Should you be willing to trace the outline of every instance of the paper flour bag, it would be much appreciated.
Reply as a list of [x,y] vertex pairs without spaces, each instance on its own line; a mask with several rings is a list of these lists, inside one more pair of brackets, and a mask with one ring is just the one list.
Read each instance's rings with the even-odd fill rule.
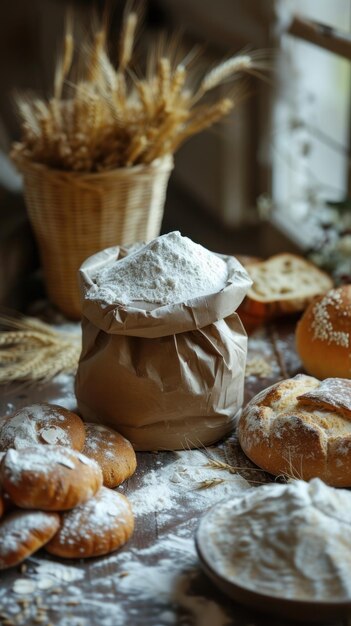
[[85,420],[97,422],[113,427],[129,439],[137,450],[178,449],[208,445],[221,438],[232,429],[234,419],[242,404],[247,347],[247,336],[235,311],[251,285],[249,275],[235,258],[212,253],[178,233],[169,233],[144,246],[129,249],[109,248],[89,258],[80,269],[83,318],[82,322],[83,344],[76,380],[76,393],[80,412]]

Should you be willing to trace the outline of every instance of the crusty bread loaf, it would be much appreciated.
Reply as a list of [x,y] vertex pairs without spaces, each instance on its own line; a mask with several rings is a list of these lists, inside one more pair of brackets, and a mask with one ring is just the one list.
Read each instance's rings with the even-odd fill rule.
[[4,492],[8,494],[13,502],[21,508],[61,511],[70,509],[92,497],[101,487],[103,479],[101,470],[96,462],[86,457],[78,451],[60,446],[53,446],[47,445],[24,449],[19,451],[12,449],[8,450],[1,464],[0,471],[0,479]]
[[315,299],[309,306],[298,323],[296,331],[296,348],[306,372],[321,379],[331,377],[351,378],[351,285],[346,285],[329,291],[325,295]]
[[240,445],[248,457],[261,468],[275,475],[285,475],[308,480],[317,476],[332,486],[345,487],[351,486],[351,381],[346,379],[327,379],[322,382],[313,377],[300,374],[293,378],[281,381],[256,395],[245,408],[239,420],[238,431]]
[[93,557],[107,554],[121,547],[130,537],[134,528],[134,519],[130,504],[126,497],[115,491],[102,487],[95,497],[69,512],[63,514],[60,529],[46,547],[47,551],[55,555],[66,558],[80,558]]
[[135,452],[130,442],[116,431],[108,427],[93,423],[85,423],[86,435],[85,444],[82,453],[97,462],[101,469],[103,474],[103,484],[107,487],[113,488],[119,485],[134,473],[137,465]]
[[266,260],[246,265],[247,270],[253,280],[253,284],[243,302],[239,307],[238,312],[245,326],[245,321],[251,325],[258,324],[283,314],[303,311],[315,296],[323,294],[334,286],[330,277],[313,264],[302,257],[289,253],[282,253],[273,256]]

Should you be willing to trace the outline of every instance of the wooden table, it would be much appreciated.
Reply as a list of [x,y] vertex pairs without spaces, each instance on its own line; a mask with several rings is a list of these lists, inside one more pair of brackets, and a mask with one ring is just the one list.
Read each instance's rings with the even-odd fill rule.
[[[245,484],[257,486],[272,479],[255,468],[244,456],[239,447],[234,434],[226,440],[206,450],[175,453],[138,453],[138,466],[136,474],[119,489],[132,499],[136,520],[135,532],[128,544],[119,552],[109,556],[85,561],[63,561],[49,556],[43,551],[28,560],[25,566],[2,572],[0,576],[0,623],[5,626],[41,624],[61,626],[167,626],[174,624],[187,626],[285,626],[284,619],[259,614],[236,603],[218,591],[202,571],[195,552],[193,538],[200,517],[215,501],[246,488]],[[245,401],[249,400],[255,393],[279,379],[295,375],[300,369],[300,363],[294,349],[294,321],[289,320],[254,332],[249,340],[248,363],[263,359],[271,371],[264,377],[254,374],[246,378]],[[10,413],[15,409],[38,400],[62,403],[71,408],[75,405],[73,390],[73,378],[60,377],[51,384],[2,396],[0,407],[2,414]],[[237,475],[207,465],[211,459],[223,460],[239,469]],[[16,593],[17,580],[25,581],[28,593]],[[346,620],[333,622],[333,626],[346,626]],[[204,490],[205,481],[209,486]]]

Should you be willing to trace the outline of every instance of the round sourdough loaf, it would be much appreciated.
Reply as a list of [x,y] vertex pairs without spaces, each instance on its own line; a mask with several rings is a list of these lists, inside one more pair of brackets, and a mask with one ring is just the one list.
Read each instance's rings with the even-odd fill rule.
[[297,326],[296,333],[296,347],[306,372],[321,379],[331,377],[351,378],[351,285],[345,285],[338,288],[330,290],[326,295],[316,298],[308,307]]
[[107,554],[121,547],[131,537],[134,527],[134,520],[131,507],[126,497],[121,494],[103,486],[96,495],[85,503],[62,515],[61,528],[45,548],[50,553],[65,558],[79,558],[94,557]]
[[68,510],[89,499],[100,489],[103,479],[101,470],[97,463],[77,451],[59,446],[51,446],[47,445],[24,449],[19,451],[12,449],[8,450],[1,464],[0,471],[0,478],[3,489],[14,503],[21,508],[59,511]]
[[261,468],[275,475],[282,475],[308,480],[314,477],[319,477],[331,486],[351,487],[351,381],[347,379],[333,378],[320,381],[313,377],[300,374],[292,378],[279,382],[256,395],[245,408],[239,420],[238,431],[240,445],[248,457]]
[[17,511],[10,514],[2,520],[0,524],[0,570],[17,565],[39,549],[53,537],[59,528],[60,522],[60,518],[57,513],[38,511]]
[[85,437],[85,430],[83,422],[78,415],[60,406],[43,402],[24,407],[19,410],[14,414],[4,419],[0,424],[0,451],[5,451],[11,448],[20,449],[29,447],[39,444],[46,444],[59,445],[80,450],[83,448]]
[[130,442],[116,431],[108,427],[93,423],[85,423],[86,435],[85,444],[82,453],[97,462],[101,469],[103,474],[103,484],[107,487],[113,488],[119,485],[133,474],[137,465],[135,452]]

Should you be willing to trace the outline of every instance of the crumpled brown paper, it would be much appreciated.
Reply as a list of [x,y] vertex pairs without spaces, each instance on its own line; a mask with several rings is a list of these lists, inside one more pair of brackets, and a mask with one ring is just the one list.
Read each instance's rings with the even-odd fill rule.
[[94,255],[85,261],[80,270],[80,281],[82,296],[82,319],[83,345],[76,380],[76,392],[79,409],[84,419],[109,425],[129,439],[137,450],[180,449],[211,444],[225,435],[232,429],[235,416],[242,404],[247,345],[246,333],[235,311],[251,285],[251,280],[245,270],[234,257],[219,255],[227,263],[228,279],[224,288],[216,293],[165,306],[138,302],[135,307],[117,304],[107,304],[90,296],[97,289],[93,280],[96,272],[128,253],[125,249],[113,247]]

